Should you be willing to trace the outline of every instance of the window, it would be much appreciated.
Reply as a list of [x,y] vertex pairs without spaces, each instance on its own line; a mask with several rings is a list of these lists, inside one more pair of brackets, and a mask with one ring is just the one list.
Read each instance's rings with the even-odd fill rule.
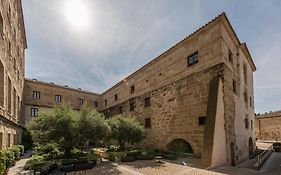
[[244,99],[246,107],[248,104],[248,96],[246,90],[243,95],[244,95]]
[[198,125],[204,125],[206,122],[206,116],[201,116],[203,117],[199,117],[198,120]]
[[57,102],[61,102],[62,96],[60,95],[55,95],[55,101]]
[[11,142],[10,144],[11,140],[11,135],[12,134],[8,133],[7,138],[7,147],[10,147],[11,146]]
[[145,128],[151,128],[151,118],[145,118]]
[[98,107],[98,101],[94,101],[94,106],[97,107]]
[[249,100],[250,106],[251,108],[252,106],[252,100],[251,96]]
[[118,95],[116,93],[114,97],[115,101],[119,100],[118,99]]
[[38,108],[31,108],[31,116],[36,117],[38,116]]
[[236,86],[236,82],[233,78],[233,91],[236,95],[237,91]]
[[134,93],[135,91],[135,86],[133,84],[130,89],[131,93]]
[[135,102],[130,102],[130,111],[134,111],[135,109]]
[[244,83],[247,84],[247,67],[245,63],[243,65],[243,71],[244,79]]
[[78,100],[79,104],[79,105],[83,105],[84,103],[84,99],[79,98]]
[[144,103],[145,101],[144,106],[144,107],[148,107],[151,106],[150,99],[150,97],[148,97],[144,99]]
[[1,39],[4,32],[3,31],[3,25],[4,27],[3,22],[3,20],[1,12],[0,13],[0,37]]
[[38,91],[33,91],[33,99],[40,99],[40,92]]
[[251,119],[251,130],[253,130],[253,121]]
[[121,106],[120,105],[118,113],[121,114],[123,113],[123,107]]
[[233,55],[231,51],[232,50],[229,50],[228,57],[229,60],[232,64],[233,62]]
[[249,129],[249,122],[247,117],[244,121],[245,123],[245,129]]
[[107,100],[104,101],[105,106],[107,106]]
[[199,60],[197,59],[199,58],[198,51],[192,54],[193,55],[188,56],[188,66],[190,66],[194,64],[198,63]]

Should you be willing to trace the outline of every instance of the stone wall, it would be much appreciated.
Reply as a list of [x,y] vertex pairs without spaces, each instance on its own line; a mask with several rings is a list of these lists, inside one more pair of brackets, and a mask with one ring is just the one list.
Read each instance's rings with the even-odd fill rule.
[[255,121],[255,125],[256,137],[258,140],[275,141],[281,141],[281,112],[279,111],[275,111],[277,112],[272,112],[270,113],[257,116],[256,115]]
[[24,27],[22,9],[20,0],[15,1],[0,1],[0,149],[11,146],[12,144],[16,144],[21,143],[21,125],[23,121],[21,116],[22,102],[23,83],[24,77],[24,53],[27,46],[26,45],[25,31]]
[[[31,108],[37,108],[39,113],[53,108],[57,105],[66,104],[71,104],[74,110],[79,109],[82,105],[80,103],[80,99],[83,100],[83,104],[86,104],[95,108],[99,110],[101,102],[100,95],[95,93],[84,91],[80,89],[74,89],[69,87],[61,86],[51,83],[47,83],[35,80],[25,79],[24,88],[24,101],[25,105],[24,108],[24,112],[25,122],[29,122],[32,118],[31,113]],[[33,92],[35,91],[40,93],[40,99],[33,98]],[[56,94],[61,96],[61,100],[59,103],[55,98]]]

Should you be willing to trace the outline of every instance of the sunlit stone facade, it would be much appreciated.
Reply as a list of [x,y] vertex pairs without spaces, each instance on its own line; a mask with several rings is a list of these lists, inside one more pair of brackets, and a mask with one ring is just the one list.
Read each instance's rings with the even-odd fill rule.
[[[125,113],[133,114],[146,127],[146,139],[136,146],[152,147],[160,149],[170,149],[178,145],[183,144],[188,147],[187,152],[191,152],[202,159],[202,164],[213,167],[223,164],[234,165],[252,155],[255,149],[254,112],[253,73],[256,69],[246,44],[239,41],[225,14],[223,13],[172,47],[132,74],[101,94],[90,94],[88,102],[92,105],[94,101],[98,101],[97,110],[102,112],[108,117],[116,114]],[[55,103],[55,95],[61,95],[75,106],[83,93],[76,90],[69,90],[62,86],[58,87],[52,84],[26,80],[24,96],[25,102],[25,118],[30,120],[30,115],[34,114],[33,108],[38,108],[37,113],[46,109],[52,109]],[[40,98],[36,98],[36,91],[40,92]]]
[[23,121],[21,117],[22,99],[24,80],[24,64],[25,49],[27,48],[25,32],[21,2],[20,0],[1,0],[0,3],[0,149],[8,147],[12,145],[21,143],[21,139],[22,127],[21,125]]

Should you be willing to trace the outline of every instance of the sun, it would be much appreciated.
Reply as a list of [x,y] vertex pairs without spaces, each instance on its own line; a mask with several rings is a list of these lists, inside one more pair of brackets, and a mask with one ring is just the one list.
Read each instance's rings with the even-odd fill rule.
[[75,27],[80,28],[84,28],[88,26],[90,22],[88,9],[86,8],[85,4],[81,3],[82,2],[77,0],[75,1],[68,1],[65,7],[65,14],[66,18],[70,24],[74,26]]

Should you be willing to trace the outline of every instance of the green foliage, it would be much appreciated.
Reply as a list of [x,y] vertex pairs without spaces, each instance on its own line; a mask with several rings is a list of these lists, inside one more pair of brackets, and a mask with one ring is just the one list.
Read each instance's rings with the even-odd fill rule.
[[32,148],[33,142],[31,134],[27,129],[24,129],[22,135],[22,145],[24,146],[24,150],[28,150]]
[[57,159],[62,158],[63,156],[63,152],[59,150],[59,148],[58,144],[54,143],[48,143],[43,145],[41,144],[36,143],[35,145],[36,145],[34,149],[37,153],[38,155],[42,155],[46,160]]
[[41,113],[39,117],[31,121],[27,127],[31,133],[33,140],[41,145],[48,143],[58,143],[59,149],[64,151],[64,157],[71,157],[71,151],[74,147],[78,147],[82,148],[86,143],[96,143],[107,136],[109,128],[105,121],[104,116],[93,109],[84,105],[79,112],[74,111],[70,105],[65,105],[63,106],[59,106],[53,111]]
[[14,152],[14,154],[15,160],[19,160],[21,155],[21,150],[18,146],[14,145],[9,148],[9,150],[13,152]]
[[111,145],[108,147],[108,152],[115,152],[120,151],[120,150],[119,146]]
[[127,143],[129,143],[133,144],[138,142],[144,139],[144,135],[145,131],[143,127],[135,118],[129,116],[125,116],[119,115],[113,117],[108,120],[108,123],[111,129],[110,138],[117,140],[120,146],[120,149],[124,150],[126,142]]
[[94,145],[98,144],[99,141],[107,137],[107,135],[109,131],[109,127],[105,119],[104,115],[98,112],[94,109],[88,106],[84,105],[79,111],[78,116],[77,126],[78,134],[77,142],[77,146],[82,146],[86,144],[87,143],[91,143]]
[[101,156],[92,152],[91,152],[89,153],[88,153],[87,157],[88,161],[96,162],[98,159],[101,159]]
[[24,167],[25,170],[29,170],[34,169],[39,166],[40,166],[45,163],[44,161],[44,157],[39,155],[33,155],[32,157],[28,159]]
[[132,150],[134,151],[129,151],[127,154],[127,156],[132,157],[136,157],[142,155],[142,151],[136,150]]
[[87,156],[87,153],[84,151],[74,148],[71,152],[73,158],[78,158]]
[[8,168],[14,165],[15,157],[15,156],[14,152],[8,149],[8,150],[5,151],[6,157],[6,167]]
[[23,145],[16,145],[20,150],[20,154],[23,155],[24,154],[24,150],[25,150]]
[[4,174],[3,173],[6,168],[6,156],[5,151],[1,150],[0,150],[0,174]]
[[114,161],[119,161],[124,157],[125,157],[127,153],[125,152],[108,152],[109,158],[109,160]]

